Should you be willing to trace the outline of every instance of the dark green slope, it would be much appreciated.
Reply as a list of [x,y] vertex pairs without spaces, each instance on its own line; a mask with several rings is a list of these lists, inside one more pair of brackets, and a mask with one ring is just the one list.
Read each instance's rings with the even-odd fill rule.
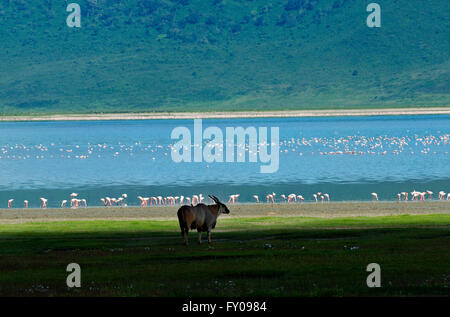
[[[260,110],[327,108],[449,106],[450,61],[449,52],[450,2],[445,0],[423,1],[378,1],[382,10],[382,28],[366,27],[366,5],[372,1],[350,0],[278,0],[274,1],[216,0],[99,0],[84,1],[42,0],[38,1],[0,0],[0,111],[4,114],[29,114],[85,112]],[[82,29],[73,29],[66,26],[66,4],[77,1],[82,7]]]

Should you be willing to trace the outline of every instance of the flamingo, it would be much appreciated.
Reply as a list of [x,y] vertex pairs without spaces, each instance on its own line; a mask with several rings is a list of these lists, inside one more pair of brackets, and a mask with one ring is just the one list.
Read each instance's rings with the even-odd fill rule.
[[40,198],[40,199],[41,202],[40,207],[44,209],[47,208],[47,204],[48,200],[44,198]]
[[447,196],[447,201],[450,201],[450,193],[448,193]]
[[401,193],[399,193],[397,195],[399,203],[401,200]]
[[100,199],[104,207],[105,206],[106,208],[107,204],[107,203],[105,199],[103,198]]
[[269,199],[272,203],[275,203],[274,199],[276,194],[273,192],[272,194],[268,194],[266,197],[267,201],[267,203],[269,203]]
[[315,194],[313,194],[313,197],[316,203],[318,202],[317,195]]
[[419,192],[420,200],[421,201],[425,201],[425,198],[426,192]]
[[65,208],[67,203],[67,200],[62,200],[60,208]]
[[184,198],[186,199],[188,205],[192,205],[191,202],[191,198],[189,197]]
[[297,198],[296,194],[292,193],[288,195],[288,203],[292,203],[290,202],[294,201],[296,202],[297,201],[296,197]]
[[183,205],[185,197],[184,196],[180,196],[180,205]]
[[8,209],[12,208],[12,204],[14,200],[15,199],[9,199],[8,202]]
[[144,200],[142,196],[137,196],[138,200],[139,198],[140,203],[140,207],[144,207]]
[[377,193],[371,193],[372,196],[372,200],[377,201],[379,200],[378,197]]
[[233,204],[235,204],[237,200],[240,195],[238,194],[232,194],[234,195],[230,195],[229,198],[229,202]]
[[331,201],[330,200],[329,194],[327,193],[325,193],[324,196],[327,202]]
[[150,196],[150,205],[157,205],[158,201],[156,197],[152,196],[151,198]]
[[297,197],[298,201],[303,202],[304,201],[304,197],[301,195],[297,195]]
[[402,195],[404,200],[407,201],[408,201],[408,193],[406,192],[401,192],[401,196]]
[[123,204],[126,208],[127,204],[127,199],[128,195],[125,193],[123,194],[122,195],[123,200]]
[[253,195],[252,197],[254,198],[256,203],[259,203],[259,199],[258,195]]
[[280,196],[283,200],[283,202],[286,202],[287,198],[284,194],[281,194]]
[[29,204],[28,200],[24,200],[24,208],[28,208],[28,204]]
[[412,198],[412,200],[416,200],[416,202],[419,198],[420,192],[413,190],[415,191],[411,192]]
[[79,204],[80,201],[78,199],[74,198],[72,199],[71,200],[71,208],[75,209],[78,208]]
[[82,199],[81,198],[80,203],[82,203],[85,208],[87,207],[87,203],[86,199]]
[[71,199],[76,198],[78,195],[78,193],[71,193],[70,196]]
[[439,200],[444,200],[446,193],[444,191],[440,191],[439,194]]
[[429,190],[426,190],[427,195],[428,195],[430,200],[432,200],[432,198],[433,192]]

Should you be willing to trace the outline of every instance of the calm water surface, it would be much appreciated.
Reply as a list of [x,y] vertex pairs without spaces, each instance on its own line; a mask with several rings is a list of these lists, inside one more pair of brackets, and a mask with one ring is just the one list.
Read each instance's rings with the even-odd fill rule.
[[206,194],[213,193],[226,200],[230,194],[239,193],[241,202],[252,201],[252,195],[257,195],[261,198],[271,191],[280,194],[300,193],[308,200],[312,200],[312,194],[318,191],[329,193],[332,200],[370,200],[370,192],[377,192],[381,200],[396,200],[396,192],[417,190],[450,191],[450,116],[381,116],[377,117],[315,118],[217,119],[203,120],[203,128],[216,125],[225,133],[226,127],[279,127],[280,137],[279,170],[272,174],[260,174],[259,169],[262,162],[250,163],[247,156],[246,163],[174,163],[171,158],[171,145],[177,141],[170,138],[172,130],[179,126],[193,127],[193,120],[100,121],[92,122],[36,122],[0,123],[0,208],[5,208],[9,198],[14,198],[16,207],[22,206],[23,199],[29,200],[31,208],[39,205],[39,197],[49,198],[49,206],[56,206],[72,192],[76,192],[91,205],[99,205],[101,196],[118,197],[123,193],[129,194],[129,205],[137,205],[136,195],[151,196]]

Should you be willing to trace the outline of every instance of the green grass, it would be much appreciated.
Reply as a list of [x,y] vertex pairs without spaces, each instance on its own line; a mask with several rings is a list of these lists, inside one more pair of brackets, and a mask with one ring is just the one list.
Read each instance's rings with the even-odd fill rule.
[[51,0],[46,1],[0,0],[0,35],[2,42],[0,53],[0,115],[35,115],[63,113],[190,111],[214,111],[366,108],[427,106],[449,106],[449,45],[448,36],[450,3],[444,0],[417,2],[405,0],[393,1],[379,0],[382,10],[382,27],[373,29],[366,26],[366,2],[350,0],[289,1],[298,5],[289,11],[288,0],[221,1],[185,0],[99,0],[97,7],[84,0],[79,0],[82,10],[82,29],[71,29],[66,26],[66,2]]
[[[413,215],[325,219],[296,217],[275,217],[220,219],[211,244],[196,245],[196,232],[190,235],[190,246],[183,246],[176,221],[73,221],[0,225],[0,295],[15,296],[250,296],[383,296],[448,295],[450,284],[449,255],[450,237],[450,214],[435,215]],[[82,288],[69,290],[65,285],[66,265],[73,262],[80,264],[82,269]],[[366,266],[371,262],[380,263],[382,288],[371,289],[366,286]]]

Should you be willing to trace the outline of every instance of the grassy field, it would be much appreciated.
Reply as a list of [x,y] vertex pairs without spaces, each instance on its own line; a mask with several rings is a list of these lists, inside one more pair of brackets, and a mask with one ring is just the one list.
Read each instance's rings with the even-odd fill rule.
[[[240,206],[241,210],[250,210],[247,214],[219,219],[212,245],[196,243],[196,233],[191,233],[189,246],[183,246],[176,220],[171,215],[166,219],[147,218],[128,220],[108,219],[80,220],[50,219],[46,222],[4,223],[0,225],[0,295],[5,296],[279,296],[381,296],[448,295],[450,286],[450,214],[446,204],[435,205],[431,204],[402,204],[397,211],[392,211],[392,204],[366,204],[367,209],[348,216],[350,203],[332,218],[323,213],[315,217],[307,216],[307,210],[302,216],[275,206],[273,210],[279,210],[278,214],[266,215],[267,210],[256,206]],[[81,264],[82,288],[70,289],[65,285],[67,265],[73,262]],[[381,265],[381,288],[374,289],[366,287],[366,265],[374,262]],[[319,211],[309,208],[310,216]],[[233,205],[232,214],[238,212]],[[248,215],[253,209],[253,216]]]
[[368,1],[334,0],[255,0],[251,1],[231,0],[120,0],[76,1],[81,5],[82,27],[75,30],[66,26],[66,1],[48,1],[0,0],[0,35],[2,42],[0,53],[0,115],[40,115],[60,113],[83,113],[120,112],[285,110],[302,109],[349,109],[424,106],[449,106],[449,2],[444,0],[416,2],[405,0],[392,1],[378,0],[382,13],[382,28],[367,28],[366,23]]

